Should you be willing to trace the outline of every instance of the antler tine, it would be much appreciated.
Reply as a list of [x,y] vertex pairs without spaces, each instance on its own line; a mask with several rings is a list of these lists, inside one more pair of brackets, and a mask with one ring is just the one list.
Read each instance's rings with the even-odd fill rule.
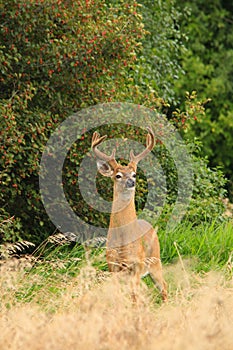
[[116,150],[114,148],[111,155],[109,156],[99,150],[97,147],[100,144],[107,138],[107,135],[101,136],[100,138],[100,134],[98,132],[94,132],[92,138],[92,147],[93,151],[97,157],[98,158],[104,160],[108,162],[112,162],[110,161],[114,162],[112,163],[116,162],[115,158],[115,154]]
[[146,146],[147,146],[145,150],[139,154],[135,156],[133,151],[130,152],[130,161],[135,162],[136,164],[141,160],[149,153],[150,153],[154,146],[155,142],[155,137],[153,131],[150,127],[147,127],[148,132],[146,140]]

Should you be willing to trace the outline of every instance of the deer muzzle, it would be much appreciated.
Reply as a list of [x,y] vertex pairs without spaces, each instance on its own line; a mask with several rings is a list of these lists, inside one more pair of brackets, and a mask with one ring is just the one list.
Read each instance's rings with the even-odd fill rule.
[[135,181],[131,179],[127,179],[125,186],[127,188],[131,188],[135,187]]

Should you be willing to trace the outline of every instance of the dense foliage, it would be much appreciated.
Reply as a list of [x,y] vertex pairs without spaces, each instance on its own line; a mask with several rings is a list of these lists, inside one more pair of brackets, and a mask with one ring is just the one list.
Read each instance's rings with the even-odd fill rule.
[[157,92],[157,94],[165,100],[167,104],[170,103],[176,105],[177,103],[174,87],[174,82],[181,77],[184,72],[181,62],[182,55],[186,51],[185,46],[187,39],[185,32],[182,32],[180,25],[183,16],[176,3],[174,0],[164,1],[158,1],[142,0],[139,1],[142,6],[140,10],[142,14],[145,27],[147,34],[143,41],[143,49],[140,55],[138,69],[135,73],[137,82],[144,87],[150,86],[152,90]]
[[[2,44],[0,50],[1,78],[0,100],[1,120],[1,184],[1,205],[6,213],[3,219],[13,216],[20,219],[23,224],[20,235],[35,240],[36,234],[39,241],[47,233],[48,227],[44,228],[46,216],[42,208],[38,185],[38,174],[40,158],[43,149],[50,134],[56,127],[70,112],[98,102],[108,102],[114,99],[120,99],[121,93],[126,89],[124,84],[127,71],[134,63],[137,52],[140,48],[140,40],[144,33],[140,17],[137,13],[137,4],[133,0],[129,4],[111,7],[102,1],[59,1],[51,0],[29,1],[9,1],[1,2],[0,11],[1,24],[0,39]],[[20,222],[16,224],[20,231]]]
[[230,181],[228,185],[229,194],[232,198],[233,192],[233,185],[232,181],[233,175],[233,154],[232,150],[233,142],[233,104],[232,100],[233,86],[233,11],[232,2],[217,0],[204,2],[200,0],[194,1],[181,1],[177,0],[177,4],[181,9],[184,14],[183,19],[180,23],[182,33],[186,34],[189,39],[186,44],[186,51],[183,52],[180,62],[185,73],[180,79],[175,81],[176,98],[183,102],[185,92],[194,90],[197,91],[199,99],[205,101],[209,99],[206,105],[206,112],[188,132],[191,138],[195,135],[199,137],[203,143],[204,147],[204,152],[209,158],[212,166],[222,166],[226,175]]
[[[70,113],[98,103],[117,101],[126,101],[145,105],[151,108],[166,108],[167,104],[164,98],[174,101],[171,82],[175,76],[175,71],[181,71],[179,60],[183,47],[178,25],[180,15],[168,1],[158,7],[155,18],[159,18],[163,11],[167,11],[165,30],[161,30],[161,21],[152,21],[150,38],[151,44],[146,39],[142,14],[151,21],[155,5],[145,2],[142,7],[132,0],[125,3],[121,1],[11,0],[0,3],[0,38],[1,42],[0,53],[1,84],[0,97],[1,138],[0,142],[1,152],[0,165],[1,169],[0,180],[1,185],[0,202],[2,208],[0,213],[1,223],[0,240],[8,241],[24,238],[37,243],[53,232],[54,228],[46,214],[41,201],[38,182],[39,166],[42,152],[49,137],[55,129]],[[204,216],[208,218],[221,216],[222,208],[218,198],[223,196],[222,187],[224,183],[222,172],[208,169],[206,162],[198,152],[196,161],[195,186],[194,196],[190,213],[190,220],[200,220]],[[91,220],[96,224],[100,221],[107,225],[107,217],[91,211],[82,201],[75,186],[77,182],[77,170],[84,154],[90,147],[90,135],[86,135],[82,139],[78,140],[69,152],[64,168],[65,189],[75,210],[86,220]],[[168,177],[169,189],[167,204],[173,205],[176,193],[175,167],[166,150],[160,149],[158,143],[156,151]],[[190,104],[181,111],[174,113],[173,122],[183,130],[186,123],[196,117],[189,110]],[[142,175],[139,181],[138,209],[143,208],[146,198],[145,182]],[[124,137],[121,126],[114,131],[116,136]],[[203,112],[198,102],[193,101],[194,110]],[[155,54],[157,63],[149,67]],[[131,129],[131,136],[135,138],[137,134]],[[156,42],[160,49],[156,53]],[[111,131],[111,126],[104,129]],[[204,193],[207,199],[203,202]],[[176,24],[170,28],[171,22]]]

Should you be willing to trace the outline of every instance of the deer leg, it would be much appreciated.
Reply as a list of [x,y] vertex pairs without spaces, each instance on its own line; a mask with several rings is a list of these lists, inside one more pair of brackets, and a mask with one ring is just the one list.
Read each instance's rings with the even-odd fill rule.
[[107,249],[106,254],[106,259],[108,264],[108,268],[110,272],[118,272],[122,270],[119,257],[118,251],[115,249]]
[[167,302],[167,285],[164,279],[163,280],[162,266],[160,261],[155,264],[152,264],[149,269],[149,273],[154,283],[158,288],[161,294],[163,301]]
[[138,263],[136,263],[131,271],[131,284],[132,294],[131,294],[133,302],[136,303],[138,303],[138,301],[140,293],[139,293],[141,277],[142,268],[143,268],[142,264]]

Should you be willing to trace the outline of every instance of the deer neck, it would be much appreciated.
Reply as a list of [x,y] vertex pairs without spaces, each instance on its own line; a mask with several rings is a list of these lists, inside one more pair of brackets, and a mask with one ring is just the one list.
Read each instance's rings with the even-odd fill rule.
[[110,218],[110,226],[111,228],[115,228],[130,224],[131,224],[137,220],[135,205],[135,194],[133,190],[132,193],[126,194],[128,193],[122,193],[120,194],[115,192],[114,190],[112,208],[112,212]]
[[107,240],[107,248],[110,249],[112,248],[115,249],[126,246],[130,243],[133,242],[141,236],[141,231],[138,222],[136,214],[134,198],[134,192],[131,196],[127,201],[124,196],[114,196],[112,207],[112,212],[110,218],[110,223]]

